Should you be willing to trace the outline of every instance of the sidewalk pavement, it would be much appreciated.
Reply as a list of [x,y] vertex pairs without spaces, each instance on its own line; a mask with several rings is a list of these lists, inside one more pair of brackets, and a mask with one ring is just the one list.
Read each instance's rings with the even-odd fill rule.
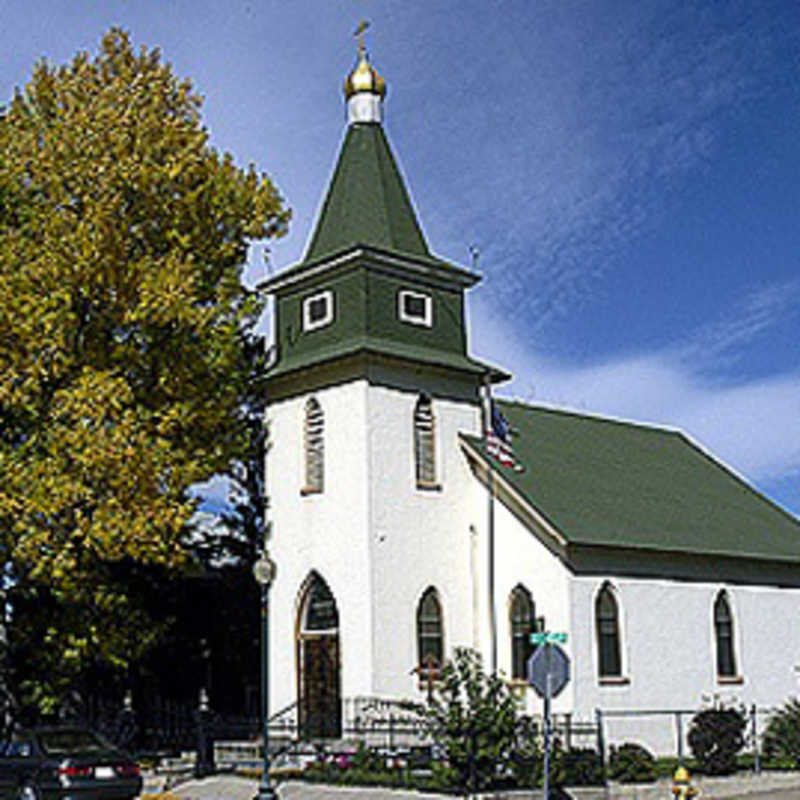
[[[390,790],[373,787],[340,787],[296,781],[287,781],[276,785],[276,793],[281,800],[341,800],[455,800],[453,796],[436,795],[408,790]],[[189,781],[173,788],[171,792],[183,800],[253,800],[257,793],[259,784],[257,780],[225,775]],[[142,795],[142,800],[146,800],[147,795]]]
[[[401,800],[454,800],[454,796],[415,792],[411,790],[395,790],[372,787],[339,787],[295,781],[287,781],[277,785],[276,792],[280,800]],[[800,772],[770,772],[759,775],[744,774],[726,778],[700,778],[694,782],[702,791],[701,800],[721,800],[746,796],[774,790],[793,791],[800,797]],[[183,800],[253,800],[258,790],[258,781],[230,775],[218,775],[198,780],[191,780],[173,788],[171,792]],[[654,784],[613,785],[607,789],[596,787],[579,787],[567,789],[568,793],[575,800],[664,800],[672,797],[670,780],[662,780]],[[499,792],[481,795],[479,800],[541,800],[541,790],[531,791]],[[147,794],[142,794],[142,800],[146,800]]]

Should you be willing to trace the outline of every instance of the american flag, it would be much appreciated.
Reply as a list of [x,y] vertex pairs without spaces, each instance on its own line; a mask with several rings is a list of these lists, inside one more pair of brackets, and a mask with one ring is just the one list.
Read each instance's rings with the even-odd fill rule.
[[486,432],[486,448],[488,455],[504,466],[511,467],[516,471],[521,472],[524,468],[517,460],[513,452],[512,437],[512,432],[508,422],[498,408],[491,402],[490,423]]

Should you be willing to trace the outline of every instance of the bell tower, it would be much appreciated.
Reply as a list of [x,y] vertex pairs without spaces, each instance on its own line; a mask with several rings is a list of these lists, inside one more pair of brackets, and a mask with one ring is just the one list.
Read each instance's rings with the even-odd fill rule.
[[276,358],[267,380],[270,447],[267,460],[267,486],[274,534],[270,546],[279,571],[273,590],[271,637],[272,709],[298,703],[298,717],[313,735],[315,716],[354,696],[410,696],[416,685],[410,671],[421,662],[415,620],[422,597],[434,598],[452,621],[443,648],[470,641],[472,622],[458,622],[457,607],[470,608],[467,497],[472,488],[469,471],[457,444],[458,431],[480,432],[480,386],[508,376],[468,356],[464,313],[465,291],[480,280],[475,273],[434,256],[429,249],[381,122],[387,83],[370,62],[361,27],[356,64],[343,82],[348,122],[335,169],[304,258],[259,287],[273,296]]

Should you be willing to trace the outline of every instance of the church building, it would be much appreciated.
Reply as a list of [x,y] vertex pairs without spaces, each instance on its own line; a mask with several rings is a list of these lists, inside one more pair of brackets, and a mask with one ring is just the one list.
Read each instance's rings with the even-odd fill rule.
[[[277,567],[270,608],[270,709],[293,708],[305,735],[339,737],[347,704],[356,698],[423,699],[427,677],[459,647],[474,648],[512,683],[523,707],[540,714],[541,701],[525,683],[525,663],[533,651],[532,631],[565,632],[572,679],[554,703],[554,711],[591,723],[597,711],[698,709],[711,698],[742,705],[778,706],[797,693],[800,670],[800,524],[680,431],[494,399],[512,434],[487,437],[487,399],[510,375],[470,357],[465,324],[465,297],[481,276],[431,253],[381,122],[386,85],[369,61],[362,42],[356,67],[344,81],[348,120],[339,158],[305,257],[259,287],[274,297],[275,362],[268,376],[267,490],[272,535],[268,547]],[[609,728],[609,741],[636,740],[659,752],[675,752],[675,732],[669,720],[655,716],[618,720]]]

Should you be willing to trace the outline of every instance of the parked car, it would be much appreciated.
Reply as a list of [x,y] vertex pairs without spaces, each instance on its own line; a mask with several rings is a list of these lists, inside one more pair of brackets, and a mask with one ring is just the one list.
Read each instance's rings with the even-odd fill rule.
[[75,727],[42,727],[16,733],[0,744],[0,797],[4,800],[109,800],[125,800],[136,797],[141,792],[142,782],[139,766],[121,751],[92,731]]

